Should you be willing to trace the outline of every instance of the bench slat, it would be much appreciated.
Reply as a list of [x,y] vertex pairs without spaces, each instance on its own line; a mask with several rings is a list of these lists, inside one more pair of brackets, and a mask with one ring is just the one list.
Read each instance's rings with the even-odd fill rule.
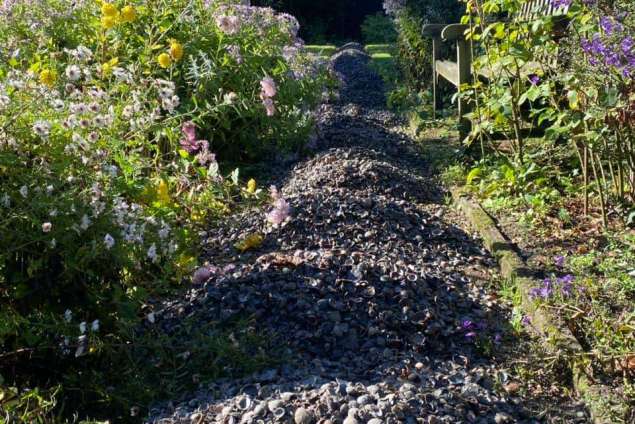
[[455,86],[459,86],[459,68],[457,63],[452,61],[446,61],[437,60],[436,63],[436,71],[442,76],[449,81]]

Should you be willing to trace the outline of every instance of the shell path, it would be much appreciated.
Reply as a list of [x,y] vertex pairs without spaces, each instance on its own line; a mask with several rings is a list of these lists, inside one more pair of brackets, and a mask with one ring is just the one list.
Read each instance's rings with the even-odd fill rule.
[[[527,410],[525,399],[502,389],[509,376],[495,354],[484,354],[482,346],[490,346],[494,352],[511,337],[505,327],[510,313],[484,284],[496,264],[444,201],[444,194],[414,142],[402,131],[400,119],[386,110],[385,88],[380,77],[368,67],[370,59],[357,44],[343,46],[331,59],[331,66],[341,80],[338,97],[319,108],[317,137],[312,142],[314,155],[279,165],[274,179],[293,208],[291,218],[283,227],[269,230],[262,246],[239,256],[233,245],[247,235],[260,232],[266,227],[263,211],[247,211],[210,230],[203,246],[209,262],[225,268],[225,272],[190,290],[183,299],[169,303],[158,318],[168,326],[185,314],[207,322],[223,320],[236,315],[253,317],[256,328],[282,349],[280,364],[246,378],[217,380],[182,398],[151,409],[148,423],[294,423],[303,424],[460,423],[542,423]],[[586,422],[579,411],[561,422]]]

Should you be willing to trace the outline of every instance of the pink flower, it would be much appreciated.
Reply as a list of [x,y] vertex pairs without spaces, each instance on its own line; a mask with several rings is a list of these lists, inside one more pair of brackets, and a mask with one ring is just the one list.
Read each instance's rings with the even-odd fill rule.
[[194,273],[192,279],[194,284],[201,284],[205,282],[211,278],[211,276],[217,272],[217,268],[209,266],[205,266],[197,269]]
[[52,224],[50,222],[46,222],[42,224],[42,231],[45,233],[47,233],[51,231],[52,229]]
[[233,16],[221,15],[216,18],[216,23],[220,30],[225,33],[229,35],[233,35],[239,32],[240,28],[240,22],[238,16]]
[[267,116],[270,116],[268,117],[274,116],[276,112],[276,108],[274,103],[272,99],[270,98],[264,98],[262,102],[266,110]]
[[180,140],[180,146],[189,153],[194,154],[198,152],[202,149],[207,149],[209,145],[208,141],[204,140],[196,140],[196,125],[190,121],[183,124],[182,128],[182,132],[185,137]]
[[268,98],[274,97],[277,93],[277,87],[275,81],[270,77],[264,77],[260,82],[260,83],[262,90],[262,95],[265,97],[270,97]]
[[279,225],[283,223],[290,215],[291,210],[290,206],[284,198],[278,198],[274,203],[274,208],[268,213],[266,217],[269,222],[274,225]]

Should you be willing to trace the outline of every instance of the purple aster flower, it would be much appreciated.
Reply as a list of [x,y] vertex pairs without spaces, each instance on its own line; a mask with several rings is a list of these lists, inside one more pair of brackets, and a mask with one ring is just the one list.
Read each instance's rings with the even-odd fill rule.
[[525,326],[529,326],[531,323],[531,319],[528,315],[524,315],[521,320],[521,323]]
[[541,80],[539,76],[537,75],[533,75],[529,77],[529,79],[530,83],[535,86],[539,84]]

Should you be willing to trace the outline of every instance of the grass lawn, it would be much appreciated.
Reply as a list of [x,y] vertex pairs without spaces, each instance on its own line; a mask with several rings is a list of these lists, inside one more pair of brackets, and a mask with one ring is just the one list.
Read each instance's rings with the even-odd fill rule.
[[335,45],[308,45],[304,47],[306,48],[306,50],[310,53],[316,54],[322,57],[328,58],[329,57],[334,53],[337,48]]

